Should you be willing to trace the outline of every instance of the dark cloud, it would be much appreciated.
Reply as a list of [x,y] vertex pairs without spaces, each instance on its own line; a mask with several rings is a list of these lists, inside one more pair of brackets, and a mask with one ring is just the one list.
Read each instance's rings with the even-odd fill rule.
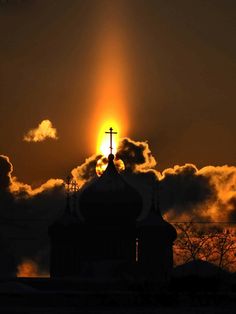
[[0,224],[1,230],[0,243],[1,247],[0,270],[5,269],[5,275],[15,274],[17,270],[16,266],[25,258],[30,257],[39,261],[40,265],[48,265],[48,244],[47,231],[48,225],[54,221],[62,212],[63,208],[65,207],[62,180],[58,179],[51,179],[36,189],[32,189],[29,185],[18,182],[17,178],[12,176],[13,167],[8,157],[0,155]]
[[231,208],[231,210],[229,216],[229,221],[233,221],[236,222],[236,195],[230,199],[228,203]]
[[130,170],[132,171],[150,169],[155,167],[156,165],[156,161],[152,154],[150,150],[147,142],[144,142],[134,141],[128,138],[125,138],[120,141],[119,147],[118,145],[117,158],[118,158],[122,159],[125,165],[126,169],[126,170]]
[[[234,214],[235,208],[233,201],[236,196],[236,167],[231,166],[209,166],[199,169],[194,164],[186,164],[182,166],[177,165],[172,168],[165,169],[162,173],[156,170],[156,161],[151,151],[147,142],[135,141],[128,138],[122,138],[119,144],[116,157],[123,160],[126,169],[120,174],[139,191],[143,199],[143,211],[140,219],[147,215],[150,207],[154,191],[158,196],[158,206],[167,219],[178,221],[210,221],[214,222],[221,221],[230,221]],[[81,186],[96,177],[95,169],[97,161],[102,156],[95,155],[85,160],[87,161],[76,168],[71,172]]]
[[[120,143],[117,155],[125,163],[125,170],[120,173],[127,182],[135,187],[141,194],[143,201],[143,211],[139,219],[144,218],[148,213],[155,193],[158,198],[158,204],[166,219],[178,221],[224,221],[229,222],[236,219],[236,167],[225,166],[217,167],[210,166],[199,169],[194,165],[188,164],[167,169],[161,173],[156,170],[156,161],[151,152],[147,142],[137,142],[125,137]],[[65,200],[64,185],[62,179],[51,179],[34,189],[29,185],[21,182],[13,174],[13,167],[8,157],[0,155],[0,192],[1,256],[0,267],[7,268],[8,275],[16,272],[16,265],[25,260],[32,260],[39,264],[39,271],[45,273],[48,267],[49,249],[49,243],[47,235],[48,226],[62,214],[65,207]],[[96,178],[96,162],[101,159],[101,155],[94,155],[86,159],[84,163],[70,171],[80,187]]]
[[183,166],[177,166],[172,169],[165,170],[163,173],[163,177],[160,183],[159,196],[160,194],[160,205],[163,212],[167,212],[171,210],[172,219],[174,219],[184,215],[187,220],[194,220],[202,218],[200,206],[203,208],[206,204],[215,199],[215,189],[211,184],[209,178],[203,176],[199,174],[197,168],[193,165],[187,164]]
[[1,190],[5,190],[9,188],[10,184],[10,176],[13,169],[12,165],[10,162],[8,157],[3,155],[0,155],[0,188]]

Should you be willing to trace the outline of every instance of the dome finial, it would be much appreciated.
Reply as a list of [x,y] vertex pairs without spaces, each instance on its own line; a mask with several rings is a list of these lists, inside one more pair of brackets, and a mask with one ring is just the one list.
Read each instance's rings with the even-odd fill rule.
[[104,132],[107,134],[110,134],[110,148],[109,146],[110,150],[110,155],[108,156],[112,155],[113,157],[112,152],[113,149],[112,144],[112,136],[113,134],[117,134],[117,132],[113,132],[113,128],[111,126],[108,132]]
[[109,154],[108,159],[109,162],[113,162],[114,158],[114,155],[113,154]]

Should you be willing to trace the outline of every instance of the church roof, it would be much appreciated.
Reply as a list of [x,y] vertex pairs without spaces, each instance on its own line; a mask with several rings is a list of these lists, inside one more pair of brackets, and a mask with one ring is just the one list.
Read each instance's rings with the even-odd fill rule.
[[177,234],[176,230],[173,225],[172,225],[165,220],[163,218],[159,209],[160,208],[156,208],[155,205],[154,201],[153,199],[148,215],[143,220],[139,222],[138,227],[142,228],[146,228],[145,227],[154,229],[157,233],[159,233],[163,231],[166,233],[167,232],[172,239],[173,240],[175,240],[177,236]]
[[126,182],[122,175],[118,173],[113,161],[114,159],[114,155],[110,154],[108,159],[109,159],[108,165],[101,177],[96,179],[83,190],[80,197],[80,209],[85,220],[89,220],[106,221],[106,220],[113,221],[118,221],[122,218],[123,222],[128,219],[136,219],[142,209],[142,200],[139,192]]
[[72,226],[76,226],[82,223],[81,222],[81,221],[74,211],[73,213],[70,207],[67,199],[67,201],[66,207],[63,212],[49,227],[49,233],[52,232],[59,230],[61,232],[62,228],[63,230],[67,230]]

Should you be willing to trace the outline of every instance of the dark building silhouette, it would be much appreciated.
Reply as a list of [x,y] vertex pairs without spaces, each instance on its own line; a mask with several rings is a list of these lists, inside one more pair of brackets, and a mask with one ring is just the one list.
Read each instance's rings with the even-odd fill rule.
[[177,234],[175,228],[170,224],[162,218],[159,208],[155,208],[155,203],[153,200],[148,216],[138,224],[138,229],[137,227],[138,235],[138,262],[140,266],[140,275],[144,280],[164,282],[168,281],[170,278],[171,272],[173,265],[173,243],[176,238]]
[[51,242],[51,254],[50,269],[51,277],[76,277],[88,280],[102,281],[119,280],[126,278],[164,282],[170,277],[173,262],[172,247],[176,234],[175,228],[162,218],[159,208],[155,208],[155,203],[154,199],[148,215],[143,221],[136,222],[142,210],[142,199],[139,193],[130,185],[126,182],[122,175],[118,173],[113,161],[114,156],[110,153],[108,165],[104,173],[86,186],[80,194],[79,202],[80,218],[70,210],[69,203],[62,217],[49,228],[49,234]]

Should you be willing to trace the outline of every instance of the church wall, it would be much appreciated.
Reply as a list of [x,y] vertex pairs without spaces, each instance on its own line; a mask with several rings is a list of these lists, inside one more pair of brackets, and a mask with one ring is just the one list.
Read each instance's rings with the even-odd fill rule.
[[154,227],[147,227],[149,226],[138,229],[138,263],[140,272],[143,276],[150,277],[151,280],[164,281],[168,280],[172,269],[173,261],[173,253],[172,242],[163,231],[156,226]]

